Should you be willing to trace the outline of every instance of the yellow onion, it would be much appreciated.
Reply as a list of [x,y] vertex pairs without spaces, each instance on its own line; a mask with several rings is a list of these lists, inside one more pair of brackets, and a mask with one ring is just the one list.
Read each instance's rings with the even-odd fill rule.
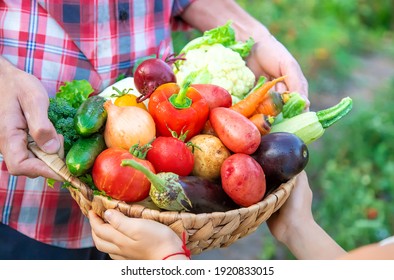
[[121,107],[114,105],[109,99],[104,103],[104,107],[108,114],[104,133],[104,137],[107,147],[118,147],[128,149],[135,144],[144,145],[150,142],[155,137],[156,131],[154,120],[147,111],[138,107],[132,106]]

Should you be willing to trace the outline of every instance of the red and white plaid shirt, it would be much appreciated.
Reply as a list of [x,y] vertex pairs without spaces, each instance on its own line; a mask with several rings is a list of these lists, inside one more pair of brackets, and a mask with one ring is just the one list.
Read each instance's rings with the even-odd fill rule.
[[[87,0],[44,0],[40,1],[22,0],[0,0],[0,55],[19,68],[39,78],[51,97],[63,82],[78,79],[87,79],[97,92],[112,84],[120,74],[130,75],[136,59],[156,53],[159,43],[163,40],[171,41],[171,29],[180,23],[176,17],[194,0],[137,0],[133,1],[119,0],[114,1],[106,0],[91,1]],[[24,234],[41,242],[67,248],[82,248],[94,245],[91,236],[90,225],[67,190],[57,186],[53,189],[48,187],[44,178],[32,179],[10,175],[0,153],[0,222],[8,225]]]

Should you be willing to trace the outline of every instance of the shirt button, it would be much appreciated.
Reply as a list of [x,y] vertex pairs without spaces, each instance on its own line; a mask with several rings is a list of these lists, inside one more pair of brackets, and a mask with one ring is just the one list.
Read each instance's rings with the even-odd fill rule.
[[119,19],[122,21],[126,21],[127,19],[128,21],[129,15],[127,11],[122,9],[122,10],[119,11]]

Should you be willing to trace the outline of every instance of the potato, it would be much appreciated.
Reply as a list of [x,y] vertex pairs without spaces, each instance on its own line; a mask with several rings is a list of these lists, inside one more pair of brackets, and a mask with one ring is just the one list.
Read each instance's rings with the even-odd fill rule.
[[220,177],[220,171],[223,161],[231,155],[230,151],[226,148],[219,138],[213,135],[204,134],[200,134],[195,136],[189,140],[194,146],[194,167],[192,173],[193,175],[197,176],[211,180],[214,180]]
[[266,191],[266,183],[265,174],[262,168],[256,160],[255,160],[249,155],[240,153],[236,154],[233,154],[224,161],[221,168],[221,180],[223,189],[232,200],[237,204],[243,207],[248,207],[262,200]]
[[229,150],[234,153],[238,153],[251,154],[255,152],[259,146],[261,141],[261,136],[260,132],[254,124],[249,119],[237,112],[229,108],[222,107],[218,107],[210,110],[209,120],[218,137]]
[[232,104],[232,99],[231,95],[227,90],[220,86],[212,84],[192,84],[193,88],[197,89],[202,96],[206,100],[209,105],[210,109],[216,108],[217,107],[230,107]]

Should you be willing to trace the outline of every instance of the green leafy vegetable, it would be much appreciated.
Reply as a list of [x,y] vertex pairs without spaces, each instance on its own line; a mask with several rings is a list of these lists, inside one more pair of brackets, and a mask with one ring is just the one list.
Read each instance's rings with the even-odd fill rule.
[[184,47],[179,54],[186,53],[193,49],[197,49],[204,45],[209,45],[220,44],[231,49],[236,52],[240,54],[243,58],[249,55],[250,51],[254,44],[254,40],[251,38],[244,42],[236,40],[235,36],[235,32],[231,25],[232,21],[229,21],[224,25],[204,32],[202,36],[194,39],[184,46]]
[[87,80],[74,80],[70,82],[65,82],[64,85],[60,86],[58,91],[56,95],[56,98],[61,98],[66,100],[72,107],[77,108],[87,99],[90,94],[94,92],[94,90],[90,84]]

